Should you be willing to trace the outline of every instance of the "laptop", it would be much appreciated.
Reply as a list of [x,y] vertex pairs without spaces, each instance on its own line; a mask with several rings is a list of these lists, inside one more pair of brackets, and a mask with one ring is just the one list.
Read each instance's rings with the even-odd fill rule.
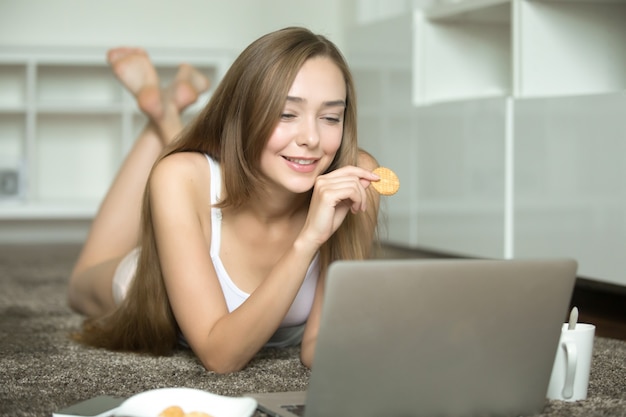
[[546,403],[546,394],[562,326],[567,316],[578,264],[568,259],[520,260],[483,260],[449,259],[443,260],[399,259],[393,260],[336,261],[329,268],[314,363],[306,392],[247,394],[258,401],[258,410],[270,416],[290,417],[471,416],[494,415],[513,416],[540,414]]

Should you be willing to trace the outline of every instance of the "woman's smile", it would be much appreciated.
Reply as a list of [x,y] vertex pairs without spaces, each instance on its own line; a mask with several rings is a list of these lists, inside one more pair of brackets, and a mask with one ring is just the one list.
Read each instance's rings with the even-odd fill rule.
[[319,160],[318,158],[303,158],[291,157],[283,156],[283,157],[287,163],[287,166],[293,170],[300,173],[308,173],[313,172],[316,170]]

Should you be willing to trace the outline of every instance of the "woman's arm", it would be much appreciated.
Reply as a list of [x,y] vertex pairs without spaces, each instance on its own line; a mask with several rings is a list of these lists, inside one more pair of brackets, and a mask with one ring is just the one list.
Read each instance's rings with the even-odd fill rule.
[[[324,294],[325,290],[325,276],[320,276],[318,280],[313,306],[306,325],[301,346],[301,351],[300,355],[302,363],[306,366],[310,368],[312,367],[319,328]],[[373,242],[376,229],[376,222],[378,215],[380,197],[378,193],[373,190],[373,187],[366,187],[367,199],[366,213],[362,213],[358,215],[367,215],[373,222],[362,222],[363,227],[367,228],[364,234],[368,240]],[[367,152],[361,151],[359,157],[358,165],[366,170],[371,171],[375,169],[378,165],[377,161]]]
[[210,255],[208,244],[211,232],[208,211],[210,207],[210,172],[205,156],[195,153],[177,153],[164,158],[154,169],[150,181],[150,202],[157,248],[169,299],[176,320],[193,351],[207,369],[222,373],[230,372],[242,369],[276,331],[287,313],[301,286],[309,266],[319,248],[334,232],[349,210],[359,211],[367,208],[364,185],[375,178],[369,171],[355,167],[345,167],[318,180],[305,225],[295,241],[244,303],[233,312],[229,313]]
[[235,371],[244,367],[269,339],[279,326],[296,296],[317,249],[314,245],[298,241],[286,252],[259,286],[239,308],[229,313],[218,278],[209,255],[210,227],[207,212],[210,208],[209,169],[205,157],[199,154],[181,153],[166,157],[155,167],[150,182],[152,216],[159,257],[172,310],[181,329],[192,349],[207,369],[223,373]]

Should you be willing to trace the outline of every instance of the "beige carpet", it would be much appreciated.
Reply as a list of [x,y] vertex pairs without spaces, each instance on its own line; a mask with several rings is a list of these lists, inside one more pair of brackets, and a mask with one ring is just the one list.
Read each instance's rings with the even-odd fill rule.
[[[188,351],[180,351],[171,357],[157,358],[92,349],[75,344],[67,338],[67,334],[79,326],[82,318],[68,310],[65,301],[65,283],[78,247],[59,246],[13,247],[0,246],[0,416],[50,416],[53,411],[82,400],[103,394],[125,397],[153,388],[183,386],[202,389],[218,394],[235,396],[252,391],[300,390],[306,388],[309,372],[298,360],[298,349],[275,350],[263,350],[244,371],[235,374],[223,376],[206,371]],[[578,403],[549,402],[542,416],[626,416],[626,342],[597,337],[588,399]]]

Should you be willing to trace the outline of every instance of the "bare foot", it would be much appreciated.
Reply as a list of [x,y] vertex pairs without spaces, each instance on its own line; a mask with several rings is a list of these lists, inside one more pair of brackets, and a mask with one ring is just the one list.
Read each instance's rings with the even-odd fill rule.
[[161,96],[158,75],[147,54],[142,48],[136,48],[121,47],[109,50],[107,54],[107,58],[116,76],[121,82],[136,98],[139,108],[151,118],[157,120],[163,117],[164,110]]
[[201,72],[189,64],[184,63],[179,66],[178,71],[172,84],[170,94],[177,108],[181,111],[193,103],[198,99],[199,95],[206,91],[210,86],[210,80]]

